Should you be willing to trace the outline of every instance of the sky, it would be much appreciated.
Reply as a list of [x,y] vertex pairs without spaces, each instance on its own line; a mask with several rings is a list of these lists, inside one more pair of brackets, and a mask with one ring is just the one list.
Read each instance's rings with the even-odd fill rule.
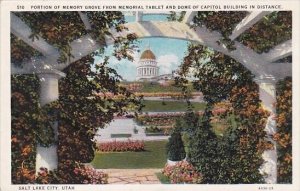
[[[181,64],[184,57],[187,52],[188,42],[183,40],[163,38],[159,38],[155,37],[156,38],[148,38],[138,39],[137,45],[139,51],[134,56],[134,61],[132,62],[124,59],[119,62],[115,57],[111,56],[113,51],[113,46],[108,46],[105,50],[104,55],[110,56],[109,62],[109,66],[113,68],[122,76],[124,80],[130,81],[134,81],[136,78],[136,66],[142,52],[147,49],[150,44],[150,49],[156,56],[159,68],[159,75],[166,74],[170,74],[173,70],[177,69],[180,64]],[[168,15],[162,14],[143,14],[143,21],[167,21]],[[131,14],[125,14],[125,20],[128,22],[134,22],[136,17]],[[102,58],[96,57],[94,62],[101,62]]]
[[[142,52],[147,49],[150,44],[150,49],[155,55],[158,63],[159,69],[159,75],[166,74],[170,74],[173,70],[177,69],[180,64],[181,64],[184,57],[187,52],[188,42],[183,40],[163,38],[144,38],[142,39],[138,39],[137,46],[139,47],[134,56],[134,61],[129,61],[125,59],[118,61],[115,57],[111,56],[113,51],[113,46],[108,46],[105,50],[104,55],[108,55],[110,57],[109,62],[109,66],[113,68],[122,76],[124,80],[129,81],[134,81],[136,78],[136,68],[138,60]],[[101,62],[102,58],[100,57],[96,57],[95,60],[96,63]]]

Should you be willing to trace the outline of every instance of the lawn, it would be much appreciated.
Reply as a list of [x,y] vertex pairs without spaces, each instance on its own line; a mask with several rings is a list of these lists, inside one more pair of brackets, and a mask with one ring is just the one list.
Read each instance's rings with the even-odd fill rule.
[[91,163],[95,168],[100,169],[106,169],[110,168],[114,169],[135,169],[158,168],[163,168],[167,160],[166,151],[166,146],[167,140],[163,141],[149,141],[145,142],[145,151],[139,152],[134,152],[104,153],[99,152],[95,153],[95,158]]
[[[172,112],[177,111],[186,111],[187,109],[187,103],[184,101],[164,101],[148,100],[144,100],[143,103],[146,106],[141,110],[144,112],[164,112],[168,111]],[[204,110],[206,104],[204,103],[192,103],[193,106],[196,111],[200,110]]]
[[[141,85],[141,87],[137,92],[157,93],[160,92],[180,92],[182,91],[181,88],[177,87],[174,86],[175,81],[168,81],[169,85],[165,86],[158,84],[160,83],[154,82],[133,82]],[[192,84],[189,84],[188,87],[189,90],[194,91],[196,91],[192,88]],[[122,82],[123,85],[127,85],[132,84],[132,82]]]
[[159,173],[155,173],[157,177],[162,184],[170,184],[170,182],[169,178],[160,172]]

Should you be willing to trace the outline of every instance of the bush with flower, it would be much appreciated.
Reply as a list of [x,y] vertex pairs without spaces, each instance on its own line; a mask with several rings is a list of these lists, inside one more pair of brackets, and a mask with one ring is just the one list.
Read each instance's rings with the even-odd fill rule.
[[[78,166],[74,168],[72,172],[73,176],[72,181],[69,180],[68,184],[107,184],[108,182],[108,174],[85,165],[78,165]],[[40,168],[40,170],[36,178],[36,182],[40,184],[57,184],[65,182],[65,180],[63,180],[64,175],[59,173],[63,173],[62,171],[54,170],[55,171],[50,171],[46,168]]]
[[97,148],[98,151],[105,152],[118,152],[135,151],[133,152],[144,151],[145,149],[145,145],[143,141],[137,141],[139,140],[133,141],[128,139],[128,141],[115,141],[117,140],[110,142],[98,143]]
[[186,183],[201,183],[202,181],[202,175],[198,172],[196,170],[192,165],[186,161],[180,161],[174,165],[170,165],[166,164],[166,165],[162,171],[163,174],[169,178],[170,182],[171,183],[175,184]]

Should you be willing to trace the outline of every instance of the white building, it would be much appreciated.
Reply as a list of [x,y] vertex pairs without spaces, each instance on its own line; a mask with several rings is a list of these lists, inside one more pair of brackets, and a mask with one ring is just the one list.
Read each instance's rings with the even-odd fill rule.
[[137,67],[137,75],[136,80],[145,81],[153,81],[158,75],[159,77],[159,68],[157,65],[156,57],[152,51],[148,48],[142,53],[139,61]]

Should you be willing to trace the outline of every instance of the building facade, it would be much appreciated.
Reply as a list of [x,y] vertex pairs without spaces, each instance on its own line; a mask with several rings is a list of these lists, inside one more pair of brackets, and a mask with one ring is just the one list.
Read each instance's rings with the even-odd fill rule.
[[152,51],[148,48],[141,54],[137,67],[137,75],[136,80],[141,81],[153,81],[158,75],[159,77],[159,68],[157,65],[156,57]]

